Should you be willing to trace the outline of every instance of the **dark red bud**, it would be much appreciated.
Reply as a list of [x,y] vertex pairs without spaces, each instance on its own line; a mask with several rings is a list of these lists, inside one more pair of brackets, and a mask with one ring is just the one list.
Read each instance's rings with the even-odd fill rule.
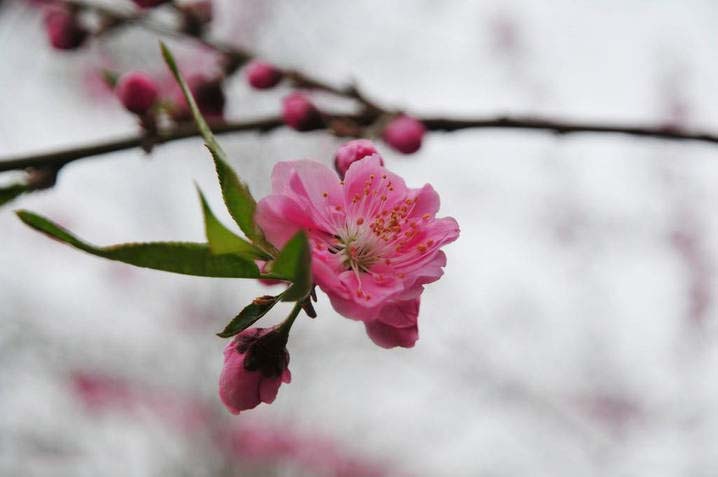
[[[190,76],[187,81],[190,89],[201,113],[209,120],[217,120],[223,117],[226,100],[221,77],[208,77],[201,74]],[[179,90],[175,102],[175,109],[172,116],[177,120],[182,121],[192,119],[185,98]]]
[[246,71],[247,80],[252,87],[256,89],[268,89],[277,85],[281,80],[283,75],[281,71],[273,65],[262,61],[254,61],[247,66]]
[[401,115],[392,120],[386,127],[382,136],[389,146],[398,151],[405,154],[412,154],[420,149],[425,131],[425,126],[419,121],[411,116]]
[[303,93],[295,92],[284,98],[282,104],[282,114],[285,124],[294,129],[300,131],[306,131],[318,128],[322,123],[321,115],[319,111],[307,98]]
[[159,95],[157,86],[152,78],[146,74],[141,72],[131,72],[122,76],[119,80],[116,87],[116,93],[121,102],[126,109],[138,115],[145,115],[155,104]]
[[44,20],[46,32],[52,46],[57,49],[62,50],[72,50],[80,47],[88,36],[88,32],[80,23],[76,13],[66,8],[57,6],[52,6],[46,10]]

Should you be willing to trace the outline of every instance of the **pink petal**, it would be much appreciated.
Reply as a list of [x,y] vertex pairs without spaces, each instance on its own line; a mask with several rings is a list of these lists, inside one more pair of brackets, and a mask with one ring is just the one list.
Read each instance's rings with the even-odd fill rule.
[[420,305],[420,298],[390,303],[382,308],[376,320],[386,325],[399,328],[406,327],[416,326]]
[[425,214],[429,214],[432,218],[438,212],[440,205],[440,198],[434,189],[430,184],[426,184],[414,194],[412,194],[416,200],[414,206],[413,215],[420,218]]
[[377,318],[373,321],[365,323],[366,330],[369,337],[378,345],[385,348],[402,347],[408,348],[413,347],[418,338],[418,326],[417,321],[419,309],[419,299],[389,304],[382,309]]
[[389,349],[396,347],[412,348],[418,339],[418,327],[395,328],[384,324],[378,321],[365,323],[367,334],[372,340],[376,344],[381,347]]
[[[365,189],[368,183],[372,183],[373,185],[371,192],[377,191],[378,192],[382,191],[387,199],[383,207],[390,207],[407,197],[408,190],[404,181],[402,178],[381,166],[381,160],[376,154],[362,159],[353,163],[349,168],[345,176],[344,195],[348,208],[355,196],[363,197],[365,193]],[[368,197],[370,203],[379,202],[380,196],[372,196]],[[382,186],[391,184],[392,192]],[[382,178],[386,175],[386,179]]]
[[307,215],[306,210],[294,201],[286,196],[278,195],[271,195],[259,201],[255,215],[255,220],[264,232],[267,238],[271,243],[280,248],[301,228],[314,228],[314,223],[311,217]]
[[339,265],[336,254],[322,253],[314,251],[312,258],[312,270],[313,278],[320,288],[326,291],[330,290],[345,299],[349,299],[349,292],[340,280],[339,275],[342,271],[337,265]]
[[271,404],[276,398],[279,389],[282,383],[282,377],[271,377],[273,378],[262,377],[259,383],[259,398],[263,403]]
[[[328,198],[334,203],[340,203],[342,199],[342,191],[338,175],[330,168],[316,161],[304,160],[281,162],[275,165],[272,174],[272,189],[274,194],[295,194],[306,199],[311,203],[320,204],[324,202],[325,198],[322,194],[327,193]],[[297,181],[292,177],[296,175]],[[298,183],[302,186],[297,188]]]
[[254,408],[261,402],[259,396],[259,382],[261,378],[261,373],[247,371],[244,367],[244,355],[235,352],[233,356],[226,360],[224,367],[220,376],[219,387],[219,394],[222,401],[231,413],[237,414],[241,411]]

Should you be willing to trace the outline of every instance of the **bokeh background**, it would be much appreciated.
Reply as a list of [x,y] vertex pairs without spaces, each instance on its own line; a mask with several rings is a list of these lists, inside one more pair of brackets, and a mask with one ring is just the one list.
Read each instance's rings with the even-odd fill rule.
[[[430,181],[442,196],[442,214],[456,217],[463,229],[461,239],[447,248],[446,276],[425,291],[420,319],[421,338],[414,349],[382,350],[370,342],[360,324],[340,317],[320,295],[317,320],[299,320],[290,342],[292,383],[282,387],[275,403],[234,417],[223,409],[216,394],[224,342],[213,335],[252,297],[266,292],[261,285],[238,280],[193,278],[137,269],[82,254],[27,229],[12,212],[25,207],[53,218],[95,243],[177,239],[202,241],[201,214],[192,181],[200,183],[215,210],[223,210],[209,158],[198,139],[158,147],[150,158],[136,149],[68,164],[54,189],[25,196],[0,210],[0,475],[245,476],[718,476],[718,317],[715,292],[718,245],[718,148],[708,145],[589,134],[556,137],[546,133],[499,130],[469,131],[429,135],[418,155],[400,157],[381,144],[388,165],[415,187]],[[373,99],[418,114],[463,116],[521,114],[718,129],[718,67],[715,60],[718,5],[712,0],[508,0],[216,1],[215,37],[256,50],[268,59],[341,84],[355,79]],[[136,124],[97,81],[97,65],[163,72],[155,36],[133,28],[72,54],[49,49],[38,10],[19,0],[0,1],[0,158],[76,145],[135,132]],[[234,165],[260,197],[268,192],[270,170],[277,161],[309,157],[329,164],[340,141],[322,132],[300,133],[282,129],[267,135],[239,134],[220,138]],[[256,94],[238,74],[228,84],[228,117],[243,119],[277,111],[285,89]],[[179,57],[202,69],[202,53],[174,41]],[[281,320],[280,309],[268,321]]]

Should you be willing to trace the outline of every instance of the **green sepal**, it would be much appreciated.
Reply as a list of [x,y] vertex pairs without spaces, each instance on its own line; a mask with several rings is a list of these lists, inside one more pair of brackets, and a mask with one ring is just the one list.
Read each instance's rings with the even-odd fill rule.
[[247,306],[227,325],[223,331],[216,335],[223,338],[229,338],[240,333],[267,314],[280,300],[282,295],[276,296],[267,296],[259,297]]
[[21,210],[16,212],[19,218],[29,226],[59,241],[96,256],[141,267],[195,276],[234,278],[256,278],[260,276],[258,268],[254,262],[236,254],[214,255],[207,244],[178,242],[131,243],[102,247],[96,247],[81,240],[62,227],[32,212]]
[[312,286],[311,259],[311,253],[307,236],[304,231],[299,231],[287,242],[271,265],[271,274],[273,277],[291,281],[292,285],[282,294],[282,301],[296,301],[303,300],[310,293]]

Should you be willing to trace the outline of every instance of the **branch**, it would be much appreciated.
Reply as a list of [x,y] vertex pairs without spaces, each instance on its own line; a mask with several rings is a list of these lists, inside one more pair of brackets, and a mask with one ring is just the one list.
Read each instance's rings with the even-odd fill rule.
[[[208,38],[204,33],[194,34],[171,28],[154,21],[145,13],[127,13],[111,8],[95,4],[85,0],[63,0],[64,4],[79,10],[92,11],[109,21],[105,28],[109,31],[115,30],[121,27],[135,25],[160,35],[190,40],[224,55],[228,60],[226,73],[231,74],[244,64],[257,58],[255,54],[247,50],[213,39]],[[297,70],[283,69],[284,76],[295,86],[323,91],[356,100],[368,110],[379,111],[385,111],[370,100],[353,84],[342,87],[335,86],[327,82]]]
[[[199,137],[200,133],[194,125],[184,125],[178,127],[170,132],[160,132],[157,136],[151,137],[139,134],[74,148],[4,159],[0,159],[0,172],[30,168],[37,169],[51,168],[57,170],[68,163],[85,158],[98,156],[113,152],[141,147],[148,148],[161,144],[193,137]],[[282,119],[275,117],[263,119],[239,122],[224,122],[211,124],[212,129],[215,134],[225,134],[235,132],[268,132],[283,125]]]
[[[683,130],[669,127],[563,121],[532,117],[490,117],[486,118],[417,118],[426,126],[427,130],[448,132],[466,129],[515,129],[549,131],[556,134],[585,133],[607,133],[668,140],[693,141],[718,144],[718,134]],[[76,148],[12,158],[0,159],[0,172],[27,169],[57,173],[65,164],[87,157],[94,157],[112,152],[140,147],[150,151],[153,146],[200,135],[197,129],[190,125],[179,125],[173,129],[148,136],[144,133]],[[92,3],[85,0],[64,0],[64,3],[77,9],[95,12],[106,20],[105,29],[96,33],[100,34],[123,27],[134,25],[162,35],[192,40],[227,57],[231,73],[244,63],[254,58],[254,54],[246,50],[210,39],[202,33],[195,35],[168,27],[156,22],[145,13],[124,12]],[[392,115],[390,109],[376,104],[369,99],[353,84],[343,87],[337,87],[297,70],[284,70],[285,77],[296,86],[321,90],[340,96],[353,99],[363,106],[362,113],[340,116],[325,114],[323,127],[340,136],[358,137],[367,134],[365,128],[382,116]],[[218,134],[246,131],[266,132],[282,126],[281,118],[274,117],[252,121],[214,123],[211,128]]]
[[[518,129],[544,131],[562,135],[579,133],[620,134],[655,139],[702,142],[712,144],[718,144],[718,135],[701,132],[692,132],[661,127],[641,127],[613,124],[567,122],[536,118],[522,118],[499,117],[495,118],[460,119],[442,118],[419,118],[429,131],[438,132],[451,132],[469,129]],[[193,125],[180,126],[169,132],[161,132],[155,137],[148,137],[140,134],[89,145],[46,153],[35,154],[18,157],[0,159],[0,172],[30,168],[58,168],[76,160],[139,147],[149,147],[183,139],[200,136],[199,132]],[[211,125],[214,134],[225,134],[237,132],[268,132],[283,126],[282,118],[271,117],[263,119],[248,121],[218,122]],[[333,118],[350,121],[356,124],[364,124],[371,119],[371,115],[359,114],[342,116],[328,116],[328,125]],[[341,135],[359,136],[352,132],[342,131]],[[339,131],[333,130],[335,134],[340,135]]]
[[690,131],[668,126],[639,126],[624,124],[577,122],[530,117],[496,117],[494,118],[462,119],[442,118],[425,118],[420,120],[429,131],[456,131],[464,129],[483,129],[487,128],[504,129],[523,129],[548,131],[559,135],[575,133],[595,133],[622,134],[631,136],[669,140],[692,141],[718,144],[718,134],[701,131]]

